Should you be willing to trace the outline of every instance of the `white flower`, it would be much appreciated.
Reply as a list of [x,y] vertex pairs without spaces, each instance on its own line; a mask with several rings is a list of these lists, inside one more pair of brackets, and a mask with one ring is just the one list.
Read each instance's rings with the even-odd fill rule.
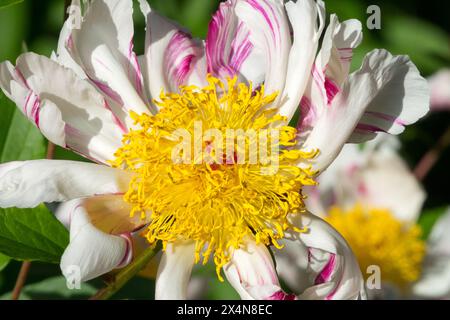
[[351,144],[346,146],[326,172],[320,176],[319,185],[311,192],[308,200],[308,206],[312,212],[322,217],[326,217],[329,206],[338,205],[347,210],[354,206],[358,202],[370,207],[389,208],[397,219],[407,222],[416,222],[421,211],[426,195],[422,187],[407,164],[397,153],[401,143],[394,137],[381,134],[378,138],[364,145],[363,149],[359,145]]
[[[400,297],[444,298],[449,296],[450,290],[447,280],[450,274],[449,254],[450,240],[445,231],[449,222],[449,213],[443,215],[433,228],[427,244],[422,240],[420,233],[416,232],[418,220],[426,195],[418,180],[398,153],[400,142],[393,137],[380,136],[375,140],[362,146],[352,145],[346,146],[338,157],[325,173],[320,176],[319,185],[309,192],[311,196],[307,201],[307,205],[310,210],[328,221],[342,233],[356,254],[363,272],[368,265],[378,265],[381,269],[382,286],[368,291],[369,297],[396,298]],[[297,274],[285,267],[280,273],[289,282],[295,282]]]
[[[156,13],[143,0],[139,2],[147,20],[145,55],[137,57],[133,50],[132,0],[94,0],[81,18],[79,10],[74,10],[70,21],[82,21],[79,29],[73,29],[69,20],[64,25],[54,60],[32,53],[21,54],[14,67],[9,61],[0,65],[0,84],[4,92],[50,141],[83,155],[98,164],[45,160],[8,163],[0,166],[0,206],[34,207],[41,202],[68,201],[63,208],[70,218],[71,241],[62,258],[61,265],[63,272],[68,265],[80,265],[84,281],[127,264],[131,258],[130,232],[148,223],[155,228],[172,228],[171,223],[154,225],[158,215],[154,213],[145,220],[130,217],[130,211],[135,212],[138,196],[131,187],[136,181],[132,171],[107,167],[117,154],[124,157],[122,137],[131,135],[146,119],[165,116],[158,112],[160,105],[153,103],[162,92],[178,94],[164,96],[169,104],[173,98],[206,93],[209,74],[224,83],[235,77],[244,90],[251,90],[248,99],[254,99],[250,86],[263,88],[273,99],[260,107],[274,107],[289,122],[300,105],[301,115],[298,127],[301,138],[291,152],[300,160],[294,169],[302,179],[299,188],[309,181],[313,170],[325,170],[347,142],[371,139],[379,132],[400,133],[428,111],[427,84],[407,56],[394,56],[383,50],[374,50],[366,56],[360,70],[348,75],[353,50],[362,40],[361,24],[354,19],[339,23],[336,16],[332,15],[320,51],[316,54],[325,20],[325,10],[323,1],[304,0],[284,2],[280,0],[230,0],[222,3],[210,23],[206,41],[193,39],[188,33]],[[263,217],[264,230],[240,232],[241,239],[229,239],[214,246],[214,234],[229,238],[229,230],[208,229],[211,238],[169,241],[158,270],[156,298],[184,298],[192,267],[201,254],[208,256],[215,250],[215,258],[229,280],[243,298],[294,298],[281,291],[272,260],[267,247],[271,240],[284,236],[279,242],[302,251],[301,266],[313,282],[298,293],[300,298],[343,299],[364,297],[362,279],[355,259],[342,237],[320,218],[306,214],[288,216],[291,227],[308,228],[305,233],[267,228],[268,218]],[[185,188],[181,192],[160,194],[162,199],[148,198],[170,205],[181,199],[197,196],[196,191]],[[204,214],[202,222],[215,226],[217,216]],[[245,202],[234,205],[256,210],[249,202],[255,197],[247,195]],[[306,151],[320,150],[319,155],[311,160]],[[302,199],[295,189],[296,205],[302,209]],[[149,239],[164,239],[160,233],[148,234]],[[274,224],[285,228],[288,220],[276,220]],[[185,227],[185,232],[193,233],[198,229]],[[168,232],[169,239],[182,235]],[[264,204],[270,199],[257,195]],[[285,197],[279,191],[274,199]],[[228,205],[220,209],[235,210]],[[142,116],[132,119],[133,112]],[[242,219],[234,221],[243,227]],[[199,88],[189,92],[193,84]]]

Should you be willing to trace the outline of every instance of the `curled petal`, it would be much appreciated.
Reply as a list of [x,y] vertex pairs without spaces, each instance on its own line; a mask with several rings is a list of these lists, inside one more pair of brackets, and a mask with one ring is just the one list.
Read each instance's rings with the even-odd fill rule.
[[238,293],[244,300],[292,300],[296,297],[287,294],[282,291],[271,256],[265,245],[257,244],[252,240],[248,240],[243,248],[234,250],[232,259],[224,268],[225,275],[230,283]]
[[303,145],[306,149],[320,149],[320,155],[314,159],[313,165],[316,170],[323,171],[337,156],[346,142],[364,141],[375,137],[377,132],[387,132],[393,134],[399,134],[404,130],[404,126],[414,123],[428,111],[428,94],[427,83],[420,75],[417,69],[406,56],[393,56],[385,50],[374,50],[366,56],[361,69],[352,74],[344,84],[342,89],[334,99],[331,105],[319,115],[311,131]]
[[104,98],[95,88],[86,81],[79,78],[74,72],[47,58],[33,53],[27,53],[20,56],[15,67],[8,61],[0,64],[0,85],[3,91],[40,130],[49,140],[59,145],[73,150],[97,162],[105,162],[113,157],[114,152],[121,146],[122,135],[126,129],[118,120],[107,106]]
[[319,75],[319,82],[326,91],[328,103],[330,103],[332,93],[329,86],[331,82],[340,87],[345,81],[349,73],[350,65],[352,58],[354,49],[359,46],[362,40],[362,27],[361,22],[355,19],[347,20],[340,23],[336,15],[332,14],[330,18],[330,23],[325,33],[322,48],[317,57],[315,66]]
[[[303,299],[334,300],[362,299],[366,297],[363,278],[357,261],[347,243],[331,226],[321,219],[309,213],[292,217],[292,222],[299,228],[307,228],[306,232],[301,233],[287,232],[287,238],[280,242],[291,248],[286,256],[283,250],[276,252],[278,261],[288,259],[284,264],[285,266],[288,262],[291,266],[290,270],[285,270],[281,265],[279,270],[280,274],[293,288],[303,288],[302,292],[296,297]],[[299,278],[308,279],[309,283],[289,283]],[[291,249],[298,246],[298,251]]]
[[120,268],[125,266],[132,260],[132,242],[129,235],[117,236],[107,234],[99,230],[92,225],[88,216],[83,207],[78,205],[72,207],[70,229],[70,242],[61,259],[60,267],[64,275],[69,279],[79,274],[81,281],[87,281],[106,273],[116,268]]
[[130,217],[131,208],[130,205],[123,200],[123,195],[98,195],[90,197],[77,199],[65,202],[59,205],[55,214],[60,221],[66,226],[70,226],[71,219],[71,215],[69,214],[75,206],[83,206],[89,218],[91,224],[104,233],[118,235],[130,233],[133,233],[142,228],[149,222],[149,218],[143,219],[137,215]]
[[130,177],[127,173],[121,170],[99,165],[87,163],[71,161],[53,160],[32,160],[34,161],[11,162],[0,165],[0,207],[34,207],[43,202],[52,202],[65,201],[77,198],[101,194],[113,194],[122,193],[127,190]]
[[391,134],[399,134],[403,132],[406,126],[414,123],[429,111],[429,102],[430,100],[429,89],[426,79],[423,78],[416,67],[407,56],[393,56],[388,52],[384,50],[375,50],[367,55],[360,70],[354,73],[348,82],[364,80],[367,74],[371,74],[374,87],[368,92],[373,91],[366,99],[364,113],[349,140],[352,142],[360,142],[368,140],[375,137],[377,132],[387,132]]

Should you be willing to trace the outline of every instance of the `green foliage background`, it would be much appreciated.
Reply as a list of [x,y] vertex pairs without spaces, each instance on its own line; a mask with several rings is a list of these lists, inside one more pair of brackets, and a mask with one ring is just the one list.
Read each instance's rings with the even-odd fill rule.
[[[432,0],[326,0],[327,14],[337,13],[341,21],[350,18],[356,18],[362,21],[364,26],[364,41],[355,53],[354,68],[359,66],[365,53],[375,48],[385,48],[396,54],[408,54],[426,77],[444,67],[450,67],[450,6],[448,1]],[[63,23],[64,0],[0,0],[0,29],[0,61],[9,60],[13,62],[22,51],[32,51],[48,56],[56,47],[59,31]],[[19,160],[43,158],[45,154],[45,141],[36,130],[4,95],[0,93],[0,162]],[[83,285],[82,290],[67,290],[58,266],[41,262],[34,262],[21,299],[68,298],[84,298],[93,294],[102,284],[100,279]],[[194,36],[205,38],[208,22],[219,4],[219,0],[149,0],[153,8],[191,30]],[[402,154],[412,167],[417,163],[423,154],[433,146],[438,138],[450,124],[450,112],[440,112],[429,116],[418,124],[408,128],[401,137],[403,143]],[[446,149],[443,153],[439,161],[424,181],[425,188],[429,196],[420,220],[426,235],[436,219],[450,203],[450,188],[446,185],[450,179],[450,150]],[[7,256],[0,254],[0,298],[8,299],[16,278],[20,265],[18,261],[10,261]],[[138,278],[130,282],[124,289],[117,293],[116,298],[147,299],[153,296],[154,282],[148,279]],[[207,291],[207,298],[237,298],[228,285],[219,284],[212,270],[200,271],[211,274]],[[54,255],[58,254],[68,237],[44,207],[40,207],[41,214],[56,231],[60,233],[59,244],[48,247],[48,262],[54,262]],[[135,48],[138,54],[142,54],[144,50],[144,19],[139,10],[136,2],[135,15]],[[365,23],[368,16],[366,12],[367,6],[377,4],[381,8],[382,30],[367,30]],[[82,160],[77,156],[57,147],[56,158]],[[14,256],[14,250],[2,250],[0,246],[0,251]],[[0,236],[6,234],[2,229],[2,221],[0,221]],[[20,255],[16,254],[15,258],[20,259]]]

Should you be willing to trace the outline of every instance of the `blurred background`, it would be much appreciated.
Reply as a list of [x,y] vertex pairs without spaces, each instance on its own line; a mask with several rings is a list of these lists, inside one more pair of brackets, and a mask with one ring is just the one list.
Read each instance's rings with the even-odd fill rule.
[[[385,48],[395,54],[408,54],[424,76],[428,77],[443,68],[450,68],[450,6],[448,1],[430,0],[399,0],[395,1],[382,0],[325,0],[328,14],[337,13],[341,21],[351,18],[356,18],[362,21],[364,28],[364,39],[362,45],[356,50],[353,62],[353,70],[360,66],[363,57],[367,52],[375,48]],[[48,56],[55,50],[64,14],[64,0],[25,0],[17,4],[0,9],[0,61],[9,60],[13,62],[21,52],[31,51]],[[33,263],[27,282],[22,294],[22,298],[42,299],[47,298],[83,298],[92,295],[102,283],[101,279],[83,285],[82,290],[67,290],[58,265]],[[413,169],[424,154],[434,146],[450,124],[450,111],[433,112],[418,123],[407,128],[400,138],[402,142],[401,154]],[[450,149],[442,149],[438,161],[423,181],[428,196],[420,222],[424,230],[425,237],[433,223],[450,203]],[[215,0],[149,0],[153,8],[192,31],[195,37],[205,38],[208,22],[221,1]],[[24,131],[33,130],[21,116],[13,113],[15,107],[3,98],[0,102],[0,147],[5,145],[7,123],[15,122],[15,127],[23,126]],[[146,277],[133,280],[114,297],[144,299],[153,298],[154,281]],[[3,266],[0,258],[0,298],[8,298],[13,287],[20,267],[20,262],[10,261]],[[238,298],[232,289],[226,284],[219,283],[212,270],[198,272],[211,272],[206,298],[210,299],[227,298]],[[135,0],[135,49],[137,54],[142,54],[144,50],[144,19]],[[40,158],[46,142],[39,137],[29,142],[40,145],[41,149],[31,153],[3,153],[1,162],[22,159]],[[381,9],[381,30],[366,29],[367,6],[377,4]],[[78,157],[61,149],[57,149],[55,158],[66,159],[79,159]]]

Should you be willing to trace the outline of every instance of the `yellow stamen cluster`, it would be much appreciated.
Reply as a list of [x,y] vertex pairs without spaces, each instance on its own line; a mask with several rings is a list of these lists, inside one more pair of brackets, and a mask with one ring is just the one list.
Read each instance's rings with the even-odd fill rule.
[[410,225],[400,221],[393,216],[389,210],[376,208],[366,208],[361,205],[356,205],[352,209],[345,211],[337,207],[332,208],[329,215],[326,220],[337,229],[348,242],[359,262],[363,275],[369,276],[366,272],[368,266],[373,265],[379,266],[381,271],[381,280],[399,285],[400,287],[404,287],[419,278],[421,271],[421,266],[425,252],[425,244],[421,237],[421,230],[419,226],[414,224]]
[[[133,172],[133,178],[124,199],[134,207],[131,214],[150,215],[151,219],[146,235],[151,244],[161,240],[164,248],[167,243],[190,239],[196,243],[196,262],[202,259],[205,264],[212,254],[220,277],[220,268],[229,261],[232,250],[241,246],[245,236],[252,236],[260,243],[277,245],[277,239],[283,238],[285,229],[294,228],[287,219],[288,214],[298,214],[305,210],[301,190],[303,185],[314,185],[312,168],[301,168],[297,165],[299,161],[313,158],[317,152],[306,152],[294,149],[297,131],[288,125],[285,118],[276,114],[276,110],[267,108],[275,100],[276,94],[265,95],[263,86],[258,91],[231,78],[225,84],[213,77],[207,77],[209,85],[203,88],[192,86],[180,87],[180,93],[161,94],[160,100],[154,102],[161,108],[157,115],[131,114],[137,128],[124,135],[123,145],[116,153],[112,165]],[[180,142],[172,133],[181,128],[195,136],[195,123],[200,121],[204,130],[217,129],[225,135],[228,129],[252,129],[258,132],[274,128],[279,130],[278,146],[281,150],[277,156],[278,169],[269,174],[264,174],[262,169],[270,169],[271,164],[249,163],[236,163],[235,155],[226,155],[227,159],[235,159],[230,162],[205,162],[173,163],[173,150]],[[215,141],[201,141],[203,150],[208,150],[212,143],[216,149],[225,148]],[[209,155],[214,157],[215,151],[209,151]],[[251,142],[247,140],[246,149]]]

